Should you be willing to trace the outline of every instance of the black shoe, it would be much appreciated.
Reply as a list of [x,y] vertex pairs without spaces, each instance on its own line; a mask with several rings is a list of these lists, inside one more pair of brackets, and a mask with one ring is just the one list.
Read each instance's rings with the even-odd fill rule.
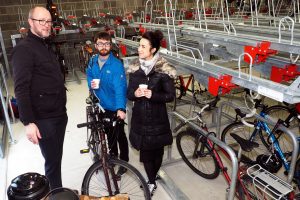
[[118,170],[116,175],[119,176],[120,176],[124,175],[127,171],[127,169],[121,166],[120,166]]

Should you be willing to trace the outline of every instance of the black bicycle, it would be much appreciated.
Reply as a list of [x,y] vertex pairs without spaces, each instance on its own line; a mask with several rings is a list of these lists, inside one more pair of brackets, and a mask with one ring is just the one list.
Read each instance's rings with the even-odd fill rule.
[[[92,93],[87,103],[91,104],[87,106],[87,123],[77,124],[77,128],[86,127],[91,130],[91,135],[88,141],[88,146],[93,152],[95,156],[98,157],[86,173],[84,177],[81,190],[82,194],[96,197],[124,195],[132,200],[144,199],[149,200],[151,199],[147,184],[143,176],[135,167],[124,161],[110,157],[108,150],[106,131],[108,127],[115,127],[117,123],[125,123],[120,120],[113,120],[104,116],[105,111],[98,102],[98,98]],[[125,169],[125,173],[118,176],[117,171],[121,168]]]

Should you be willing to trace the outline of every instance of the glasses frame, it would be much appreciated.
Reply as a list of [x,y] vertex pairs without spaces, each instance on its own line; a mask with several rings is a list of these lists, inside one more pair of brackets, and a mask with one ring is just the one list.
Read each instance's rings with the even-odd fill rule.
[[99,47],[111,47],[112,43],[110,42],[106,42],[108,43],[96,43],[95,45]]
[[34,21],[38,21],[40,25],[45,26],[47,24],[50,26],[52,26],[53,22],[54,21],[42,20],[37,19],[33,18],[29,18]]

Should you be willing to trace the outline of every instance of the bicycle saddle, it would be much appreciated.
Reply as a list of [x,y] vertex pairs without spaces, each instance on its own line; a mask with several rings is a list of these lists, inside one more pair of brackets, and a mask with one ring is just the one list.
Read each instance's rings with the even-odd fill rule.
[[247,140],[242,138],[236,134],[232,133],[229,134],[235,139],[242,149],[244,151],[249,152],[254,148],[259,147],[259,144],[255,142]]

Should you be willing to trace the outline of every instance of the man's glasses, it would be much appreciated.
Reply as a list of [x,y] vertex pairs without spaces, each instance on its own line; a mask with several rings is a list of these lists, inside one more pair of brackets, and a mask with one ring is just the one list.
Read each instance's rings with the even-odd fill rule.
[[46,24],[50,26],[52,25],[52,21],[42,20],[31,18],[31,20],[38,21],[40,25],[41,25],[45,26]]
[[97,43],[95,44],[99,47],[110,47],[111,45],[111,43]]

